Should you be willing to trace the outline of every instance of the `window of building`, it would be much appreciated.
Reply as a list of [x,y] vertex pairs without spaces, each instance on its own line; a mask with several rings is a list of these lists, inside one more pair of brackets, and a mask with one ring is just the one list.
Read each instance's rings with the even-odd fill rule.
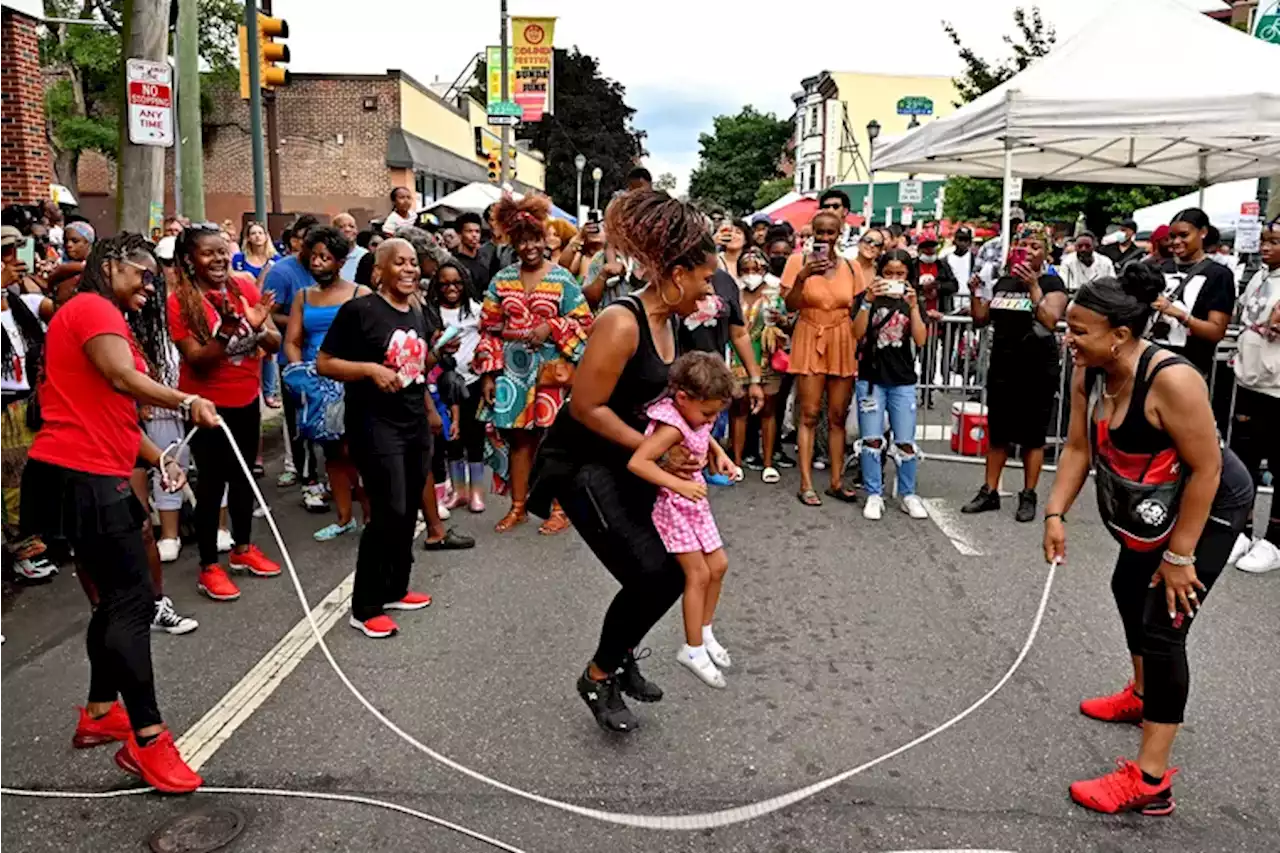
[[807,191],[815,191],[817,187],[817,163],[810,163],[808,168]]
[[810,107],[809,116],[809,132],[812,134],[820,133],[819,122],[819,113],[817,104]]

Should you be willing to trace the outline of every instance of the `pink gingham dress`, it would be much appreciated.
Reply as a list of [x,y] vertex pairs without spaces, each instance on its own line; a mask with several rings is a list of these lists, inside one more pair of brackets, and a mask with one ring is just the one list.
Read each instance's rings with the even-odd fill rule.
[[[660,488],[653,511],[652,520],[668,552],[674,554],[698,552],[710,553],[724,547],[707,499],[694,502],[665,488]],[[683,437],[682,446],[697,458],[707,454],[713,424],[709,423],[696,431],[689,426],[668,396],[648,407],[647,414],[650,419],[646,434],[651,434],[659,423],[668,424],[679,429]],[[699,482],[705,482],[700,470],[694,477]]]

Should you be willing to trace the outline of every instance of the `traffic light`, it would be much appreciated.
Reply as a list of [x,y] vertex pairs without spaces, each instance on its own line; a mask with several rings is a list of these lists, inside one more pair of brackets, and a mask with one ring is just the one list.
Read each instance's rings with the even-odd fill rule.
[[513,145],[509,150],[509,158],[507,179],[514,181],[517,174],[517,150]]
[[[277,67],[275,63],[286,63],[290,61],[289,47],[274,40],[287,38],[289,34],[288,24],[285,20],[258,14],[259,81],[262,87],[269,89],[289,84],[291,75],[287,70]],[[240,74],[241,95],[245,100],[250,97],[249,66],[249,55],[246,26],[240,25],[239,30]]]
[[487,153],[487,172],[489,181],[493,183],[498,183],[502,180],[501,169],[501,158],[500,151],[496,149],[489,149]]

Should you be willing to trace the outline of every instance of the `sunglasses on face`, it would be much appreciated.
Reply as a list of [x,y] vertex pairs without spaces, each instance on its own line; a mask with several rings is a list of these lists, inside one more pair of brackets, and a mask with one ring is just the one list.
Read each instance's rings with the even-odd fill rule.
[[838,211],[843,209],[843,205],[839,202],[831,202],[821,205],[821,209],[824,210]]
[[872,238],[863,238],[860,242],[865,245],[875,248],[881,248],[884,242],[876,240]]

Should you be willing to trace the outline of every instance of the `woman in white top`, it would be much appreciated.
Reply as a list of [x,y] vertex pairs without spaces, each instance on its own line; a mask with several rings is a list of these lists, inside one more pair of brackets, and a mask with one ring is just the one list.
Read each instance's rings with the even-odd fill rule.
[[393,209],[388,215],[381,226],[383,233],[389,237],[394,236],[399,228],[413,226],[417,223],[413,209],[414,205],[414,192],[406,187],[397,187],[390,192],[390,199]]
[[[1242,327],[1234,367],[1237,385],[1231,446],[1253,475],[1255,486],[1261,484],[1261,460],[1266,457],[1273,476],[1280,468],[1276,437],[1280,424],[1280,218],[1267,224],[1262,233],[1260,251],[1263,264],[1250,281],[1237,304],[1237,320]],[[1273,500],[1265,535],[1252,544],[1249,551],[1235,563],[1243,571],[1258,573],[1280,569],[1280,501]],[[1252,523],[1245,533],[1252,533]]]
[[716,241],[719,252],[718,263],[719,267],[729,273],[741,289],[742,285],[739,280],[738,263],[743,251],[749,244],[750,227],[744,222],[740,220],[725,220],[721,225],[716,234]]
[[441,263],[429,286],[429,298],[439,311],[444,329],[457,328],[456,349],[452,353],[455,370],[466,386],[465,398],[457,403],[457,416],[452,424],[447,447],[451,478],[455,495],[446,507],[452,509],[467,506],[475,513],[484,512],[484,458],[485,426],[476,420],[476,410],[481,398],[481,379],[472,370],[472,362],[480,336],[479,328],[481,305],[465,296],[470,291],[468,273],[462,265],[452,258]]

